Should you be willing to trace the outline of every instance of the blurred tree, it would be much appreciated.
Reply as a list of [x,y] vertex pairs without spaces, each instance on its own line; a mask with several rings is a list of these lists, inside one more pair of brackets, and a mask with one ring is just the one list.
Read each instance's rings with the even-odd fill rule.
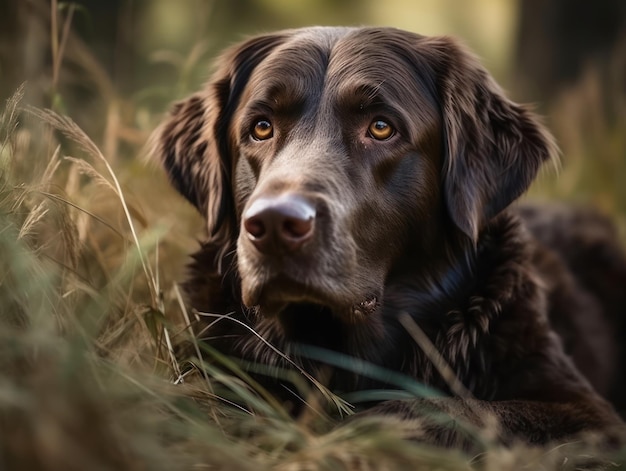
[[19,85],[25,81],[36,84],[27,90],[27,101],[35,105],[43,105],[43,92],[49,85],[49,76],[44,72],[48,66],[46,51],[42,44],[48,44],[48,18],[42,10],[41,2],[26,0],[20,1],[0,0],[0,96],[3,104],[5,99],[12,95]]
[[516,85],[526,99],[546,101],[564,86],[574,84],[587,67],[596,67],[602,70],[612,59],[612,55],[616,54],[620,42],[626,42],[626,0],[596,0],[592,2],[585,0],[519,0],[519,25],[516,57]]

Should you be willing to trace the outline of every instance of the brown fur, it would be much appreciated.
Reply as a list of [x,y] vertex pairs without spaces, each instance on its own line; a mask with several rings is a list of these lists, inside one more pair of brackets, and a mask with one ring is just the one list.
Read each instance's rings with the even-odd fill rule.
[[[331,375],[322,363],[308,360],[299,345],[312,345],[354,357],[405,375],[447,393],[455,392],[400,322],[407,314],[431,341],[469,393],[464,398],[392,400],[372,405],[367,413],[393,413],[408,418],[425,417],[432,407],[478,425],[488,411],[499,418],[504,441],[512,437],[543,443],[586,431],[613,432],[622,426],[617,414],[578,370],[561,341],[594,385],[613,400],[623,381],[623,365],[612,364],[614,349],[609,343],[599,357],[593,349],[612,334],[608,326],[620,322],[626,302],[621,296],[594,278],[575,275],[587,269],[586,260],[569,258],[566,252],[582,250],[548,240],[551,232],[574,243],[564,226],[543,225],[536,208],[521,211],[536,236],[531,235],[517,213],[506,208],[529,186],[541,165],[556,153],[551,138],[527,109],[508,100],[477,60],[453,39],[425,37],[393,29],[309,28],[251,38],[225,53],[206,88],[175,107],[156,135],[156,149],[175,187],[206,216],[208,239],[194,258],[186,290],[190,304],[201,312],[229,314],[229,318],[199,324],[197,333],[223,352],[268,365],[285,366],[280,357],[232,318],[252,328],[315,375],[323,368],[329,387],[344,392],[391,387],[391,381],[337,368]],[[307,201],[315,210],[314,233],[302,246],[293,251],[260,251],[242,222],[254,201],[294,195]],[[460,443],[454,428],[431,427],[424,439],[443,444]],[[388,140],[375,140],[368,131],[370,122],[383,119],[396,130]],[[620,257],[606,280],[623,279],[626,265],[612,235],[603,237]],[[271,122],[274,134],[267,140],[252,139],[251,130],[260,119]],[[605,274],[604,257],[592,270]],[[598,296],[610,296],[609,309]]]

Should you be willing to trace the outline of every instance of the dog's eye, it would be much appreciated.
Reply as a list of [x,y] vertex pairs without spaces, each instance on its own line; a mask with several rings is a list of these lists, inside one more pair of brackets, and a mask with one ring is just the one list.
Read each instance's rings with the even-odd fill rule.
[[378,119],[375,120],[369,125],[368,132],[371,137],[377,140],[385,140],[390,138],[395,132],[394,128],[386,122],[382,120]]
[[252,135],[254,139],[259,140],[267,140],[273,136],[273,125],[268,120],[262,119],[257,121],[254,126],[252,130]]

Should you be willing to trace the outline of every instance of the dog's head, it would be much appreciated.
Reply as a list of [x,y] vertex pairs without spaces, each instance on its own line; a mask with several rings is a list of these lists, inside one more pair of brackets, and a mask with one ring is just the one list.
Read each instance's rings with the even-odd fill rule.
[[470,247],[477,242],[482,229],[529,186],[543,161],[553,155],[553,142],[529,111],[505,98],[491,77],[465,49],[452,39],[424,37],[393,29],[363,28],[311,28],[287,31],[251,39],[227,51],[205,89],[177,105],[157,133],[157,151],[175,187],[205,215],[210,240],[236,252],[244,303],[267,315],[280,313],[288,306],[304,303],[324,306],[346,321],[372,314],[393,271],[424,269],[441,258],[449,238],[464,238]]

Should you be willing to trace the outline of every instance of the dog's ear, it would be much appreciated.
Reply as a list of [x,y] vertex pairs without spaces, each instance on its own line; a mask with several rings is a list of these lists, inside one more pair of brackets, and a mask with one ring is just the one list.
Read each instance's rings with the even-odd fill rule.
[[161,161],[174,187],[196,207],[206,219],[209,236],[213,240],[225,241],[232,238],[235,229],[231,178],[233,162],[228,135],[229,124],[243,89],[255,67],[278,45],[286,38],[284,33],[253,38],[234,47],[221,56],[216,72],[203,90],[174,105],[169,115],[152,136],[150,153]]
[[445,154],[443,173],[446,205],[453,222],[475,242],[483,225],[510,204],[527,189],[544,161],[556,158],[557,150],[552,138],[529,110],[507,99],[492,77],[469,51],[450,37],[424,38],[424,50],[434,71],[436,92],[440,99],[444,131]]

